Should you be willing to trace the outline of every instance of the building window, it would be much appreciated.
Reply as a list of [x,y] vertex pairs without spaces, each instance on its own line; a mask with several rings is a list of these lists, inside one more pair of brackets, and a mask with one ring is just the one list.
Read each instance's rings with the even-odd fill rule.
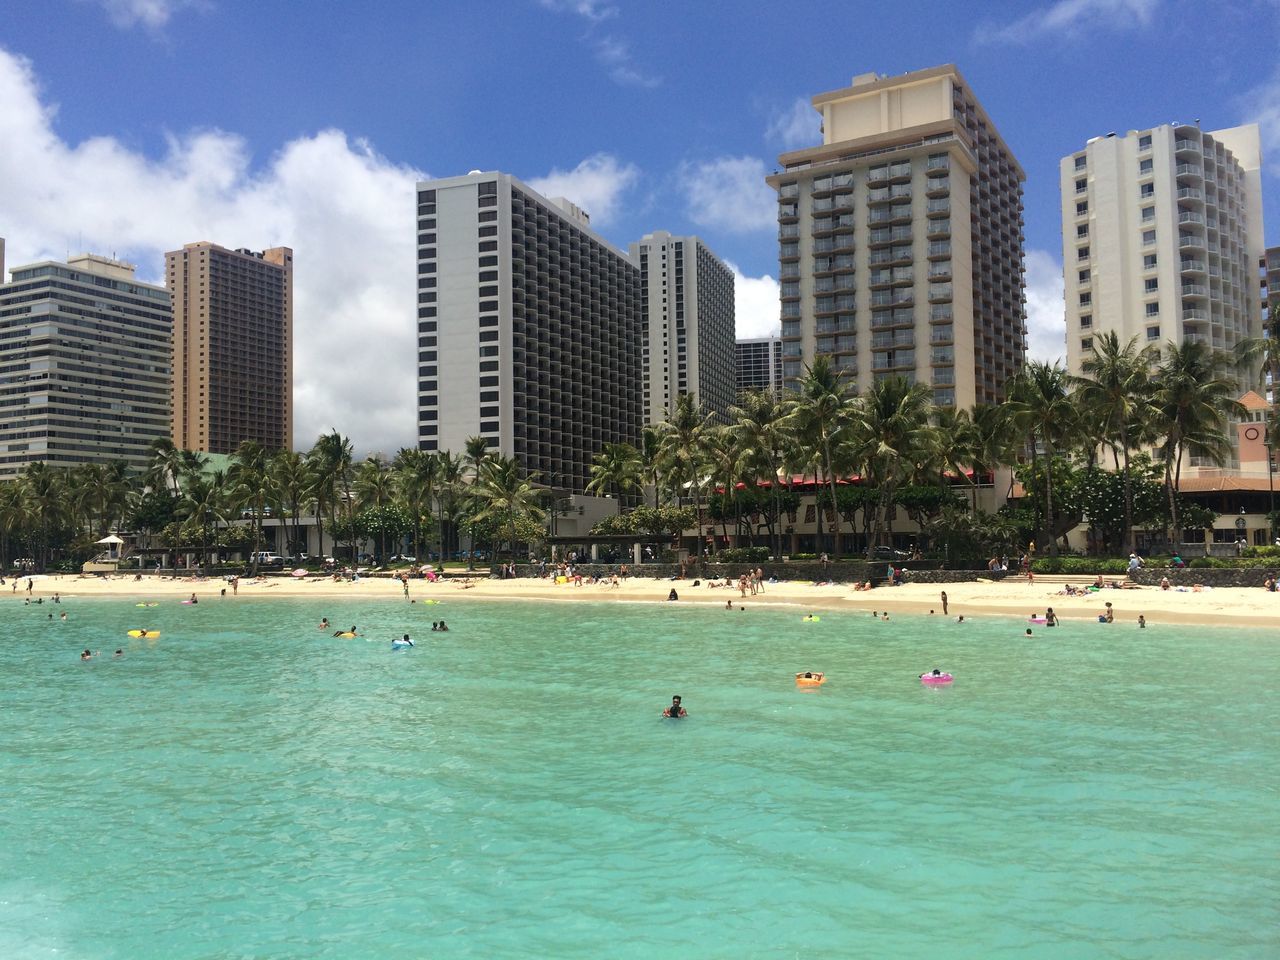
[[1145,290],[1148,294],[1159,290],[1158,278],[1147,278],[1144,282],[1145,286]]
[[1079,319],[1079,327],[1091,327],[1092,323],[1092,314],[1082,314]]
[[1082,351],[1091,351],[1093,346],[1092,339],[1091,337],[1081,338],[1081,347]]
[[1155,217],[1155,211],[1154,206],[1143,207],[1141,212],[1142,216],[1143,223],[1153,221]]
[[1088,201],[1083,201],[1081,202],[1077,202],[1076,207],[1076,215],[1079,216],[1087,215],[1088,211]]
[[1139,170],[1140,175],[1145,175],[1153,173],[1153,161],[1149,158],[1140,161]]
[[1148,340],[1158,340],[1160,335],[1160,328],[1158,327],[1148,327],[1146,330],[1146,335]]
[[1159,302],[1150,302],[1145,305],[1145,315],[1149,317],[1159,316]]
[[1145,183],[1140,186],[1140,198],[1144,199],[1153,198],[1154,196],[1154,184],[1150,183]]
[[1086,245],[1078,248],[1077,253],[1077,259],[1082,261],[1090,258],[1090,247]]
[[1091,275],[1091,271],[1087,269],[1079,271],[1078,276],[1078,282],[1082,284],[1086,284],[1090,282]]
[[1144,134],[1139,137],[1138,146],[1139,150],[1146,150],[1151,148],[1152,144],[1152,136],[1149,134]]
[[1087,179],[1082,178],[1075,181],[1075,189],[1077,193],[1084,193],[1087,189]]
[[1078,224],[1076,228],[1077,232],[1077,238],[1087,238],[1089,235],[1089,225],[1086,223],[1082,224]]
[[1079,154],[1074,159],[1074,166],[1076,171],[1085,169],[1087,164],[1087,156],[1084,154]]
[[1156,230],[1147,230],[1142,232],[1142,242],[1144,246],[1154,245],[1156,242]]
[[1144,256],[1143,265],[1145,269],[1155,269],[1158,263],[1158,254],[1148,254]]
[[1091,292],[1084,292],[1079,295],[1079,306],[1091,306]]

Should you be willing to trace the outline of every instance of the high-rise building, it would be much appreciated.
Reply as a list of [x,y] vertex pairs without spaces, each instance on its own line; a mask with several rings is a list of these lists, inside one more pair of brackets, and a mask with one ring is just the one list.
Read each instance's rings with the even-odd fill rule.
[[640,267],[642,286],[642,308],[645,319],[645,340],[642,356],[645,415],[648,423],[663,423],[674,409],[679,394],[694,393],[705,409],[723,418],[735,397],[734,368],[735,313],[733,272],[695,236],[675,236],[659,230],[630,245],[630,256]]
[[1077,374],[1100,332],[1115,331],[1123,344],[1136,336],[1140,345],[1197,340],[1229,352],[1239,340],[1261,333],[1257,266],[1263,255],[1259,133],[1256,124],[1205,133],[1195,125],[1178,123],[1097,138],[1060,162],[1068,367]]
[[790,387],[817,355],[827,355],[855,389],[864,390],[874,381],[894,375],[932,386],[934,401],[945,406],[1001,401],[1007,380],[1022,368],[1025,350],[1021,167],[955,66],[947,65],[892,77],[863,73],[849,87],[817,95],[811,101],[822,116],[823,144],[779,156],[779,171],[766,179],[778,192],[783,374]]
[[1269,316],[1280,304],[1280,247],[1270,247],[1265,250],[1264,256],[1260,263],[1261,283],[1261,304],[1262,316],[1264,323]]
[[477,171],[465,176],[418,183],[419,448],[463,453],[468,437],[481,436],[492,450],[515,458],[524,469],[556,488],[581,492],[589,481],[592,460],[606,442],[637,443],[644,416],[641,365],[643,338],[641,271],[629,256],[591,230],[588,215],[566,200],[548,200],[509,174]]
[[293,251],[285,246],[257,252],[246,249],[231,250],[209,242],[198,242],[166,254],[166,279],[174,301],[173,394],[172,440],[178,448],[219,454],[232,453],[243,440],[256,440],[269,450],[292,448],[292,381]]
[[34,461],[60,467],[123,460],[138,471],[148,466],[152,441],[169,436],[172,313],[167,289],[137,281],[133,265],[85,253],[64,263],[46,261],[13,268],[11,282],[0,286],[0,479],[13,478]]
[[738,394],[749,391],[771,391],[779,393],[783,390],[782,367],[782,342],[780,337],[772,337],[740,339],[736,341],[736,390]]

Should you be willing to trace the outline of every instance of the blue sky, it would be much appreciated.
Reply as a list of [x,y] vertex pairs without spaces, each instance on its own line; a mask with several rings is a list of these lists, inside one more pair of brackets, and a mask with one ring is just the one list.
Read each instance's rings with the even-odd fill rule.
[[[816,118],[806,100],[868,70],[891,74],[956,62],[1026,170],[1026,229],[1033,354],[1052,357],[1062,336],[1057,161],[1095,135],[1199,117],[1205,129],[1262,122],[1267,210],[1280,198],[1280,76],[1276,63],[1280,1],[1062,0],[1011,2],[682,3],[611,0],[509,0],[505,2],[262,3],[228,0],[9,0],[0,38],[0,234],[9,240],[9,265],[86,248],[131,259],[145,277],[159,278],[163,251],[197,239],[257,248],[284,243],[297,251],[299,441],[333,424],[385,451],[412,442],[412,180],[496,167],[584,205],[601,233],[620,246],[652,229],[697,233],[739,270],[740,333],[763,333],[776,325],[776,246],[772,196],[761,180],[780,152],[818,141]],[[1280,243],[1280,220],[1267,239]]]

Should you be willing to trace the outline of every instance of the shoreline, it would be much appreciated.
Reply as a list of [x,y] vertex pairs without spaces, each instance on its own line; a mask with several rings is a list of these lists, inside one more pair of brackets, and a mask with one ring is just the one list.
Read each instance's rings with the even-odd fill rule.
[[[1280,619],[1280,595],[1257,588],[1224,587],[1195,592],[1134,585],[1081,596],[1060,595],[1061,582],[1031,584],[1018,580],[906,584],[863,592],[848,584],[815,584],[803,581],[766,582],[764,593],[742,597],[736,587],[711,586],[708,582],[693,587],[693,580],[631,578],[616,588],[608,584],[557,584],[549,579],[468,579],[455,577],[442,581],[410,580],[410,600],[495,600],[570,603],[578,601],[645,603],[665,603],[672,587],[680,594],[677,604],[724,607],[729,600],[737,606],[867,614],[873,611],[902,615],[942,615],[941,592],[948,592],[948,617],[1005,616],[1024,620],[1051,607],[1065,624],[1095,621],[1109,600],[1114,606],[1116,623],[1134,625],[1141,613],[1149,624],[1274,627]],[[117,576],[33,575],[32,602],[59,594],[63,600],[116,598],[121,600],[184,599],[193,593],[203,602],[274,599],[355,600],[406,602],[400,581],[386,577],[363,578],[357,583],[321,578],[272,577],[241,581],[237,593],[226,580]],[[0,587],[0,603],[22,603],[27,597],[27,577],[21,576]]]

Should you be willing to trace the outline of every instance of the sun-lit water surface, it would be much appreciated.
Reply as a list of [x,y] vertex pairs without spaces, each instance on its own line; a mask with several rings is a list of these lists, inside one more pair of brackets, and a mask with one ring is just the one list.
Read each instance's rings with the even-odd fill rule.
[[[1021,621],[983,617],[964,625],[925,616],[874,623],[867,614],[828,613],[806,625],[800,609],[731,611],[672,604],[371,603],[213,599],[194,607],[69,599],[59,606],[4,605],[0,621],[0,955],[7,958],[384,957],[1269,957],[1280,955],[1280,786],[1275,639],[1265,633],[1075,623],[1025,640]],[[316,629],[321,614],[377,640],[337,640]],[[952,688],[924,689],[915,675],[937,665],[957,675]],[[830,681],[817,692],[796,691],[793,672],[825,669]],[[657,717],[673,693],[682,693],[691,718],[675,723]],[[393,654],[389,640],[408,630],[419,646]],[[137,625],[163,631],[155,642],[124,638]],[[105,654],[87,665],[77,659],[85,645]],[[451,632],[431,634],[429,621],[444,616]]]

